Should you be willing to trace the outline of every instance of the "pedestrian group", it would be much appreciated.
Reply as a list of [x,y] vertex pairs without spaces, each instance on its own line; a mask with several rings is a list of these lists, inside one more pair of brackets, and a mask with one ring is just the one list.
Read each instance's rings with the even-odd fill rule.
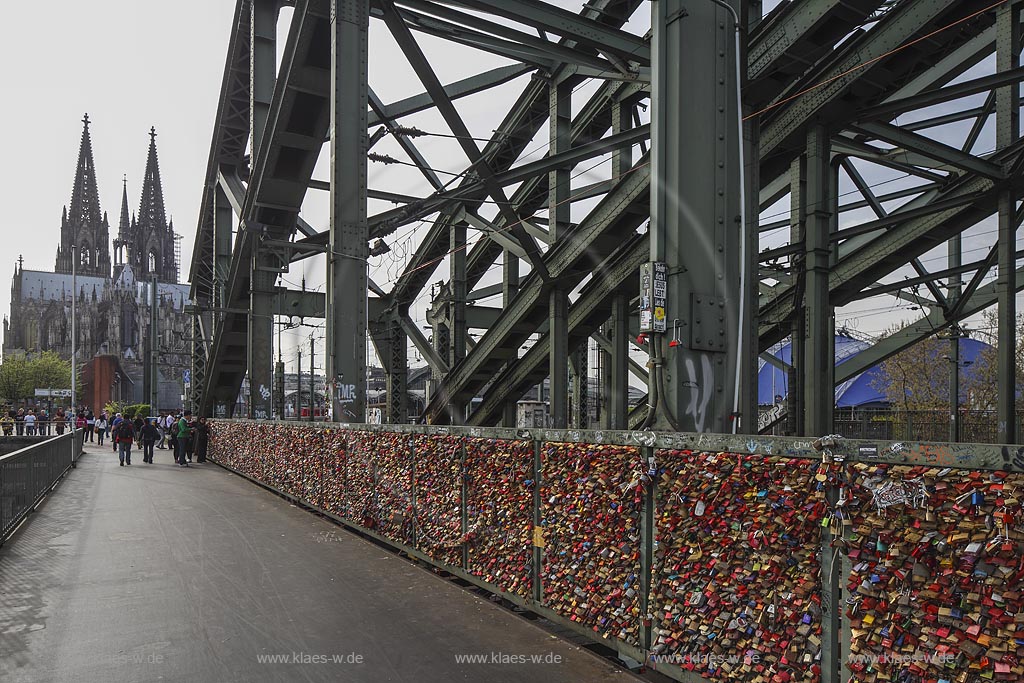
[[133,446],[141,446],[143,453],[143,462],[152,464],[155,449],[172,451],[177,467],[188,467],[191,462],[204,463],[206,459],[210,432],[205,417],[193,419],[190,409],[176,414],[167,413],[154,417],[137,416],[134,420],[130,420],[117,413],[108,421],[114,451],[118,453],[120,466],[131,465],[131,451]]

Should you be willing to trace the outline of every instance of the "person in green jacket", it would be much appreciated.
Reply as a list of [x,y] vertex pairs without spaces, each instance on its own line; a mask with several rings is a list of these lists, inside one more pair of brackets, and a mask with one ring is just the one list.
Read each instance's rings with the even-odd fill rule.
[[176,456],[178,467],[188,467],[188,463],[186,459],[186,454],[189,449],[191,438],[191,410],[185,410],[183,415],[178,421],[176,426],[177,430]]

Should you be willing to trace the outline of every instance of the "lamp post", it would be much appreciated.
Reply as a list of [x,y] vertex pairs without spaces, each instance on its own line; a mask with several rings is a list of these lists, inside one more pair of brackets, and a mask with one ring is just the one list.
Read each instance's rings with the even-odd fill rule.
[[76,311],[77,289],[77,262],[78,258],[77,245],[72,245],[72,289],[71,316],[71,408],[73,413],[77,413],[77,357],[77,334]]

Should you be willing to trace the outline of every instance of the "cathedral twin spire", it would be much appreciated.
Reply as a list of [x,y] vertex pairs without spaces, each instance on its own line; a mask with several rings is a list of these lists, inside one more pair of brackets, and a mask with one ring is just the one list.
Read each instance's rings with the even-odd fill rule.
[[56,272],[71,273],[72,261],[77,246],[78,272],[87,275],[104,275],[110,272],[110,259],[108,243],[109,226],[105,215],[101,213],[89,126],[90,122],[87,113],[83,119],[83,129],[70,206],[70,210],[65,205],[62,219],[60,244],[57,251]]
[[[178,279],[178,265],[176,261],[173,227],[166,219],[155,139],[155,128],[151,128],[149,149],[138,218],[129,218],[126,175],[124,181],[118,234],[114,240],[114,276],[118,277],[126,265],[130,265],[136,277],[145,278],[155,275],[160,281],[176,283]],[[71,273],[73,246],[78,248],[78,273],[108,278],[111,273],[109,226],[106,215],[101,212],[87,114],[83,120],[84,125],[70,208],[65,207],[61,227],[61,242],[57,252],[56,272]]]

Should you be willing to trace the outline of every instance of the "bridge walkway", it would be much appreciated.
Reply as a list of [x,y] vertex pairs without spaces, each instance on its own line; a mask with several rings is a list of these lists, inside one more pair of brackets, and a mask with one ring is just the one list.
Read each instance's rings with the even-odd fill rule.
[[[131,466],[120,467],[111,449],[88,445],[78,465],[0,551],[0,680],[12,682],[69,681],[414,681],[418,683],[461,681],[601,682],[637,680],[632,674],[421,568],[210,463],[183,469],[175,466],[168,451],[156,450],[156,463],[148,466],[136,452]],[[464,656],[475,656],[477,663],[458,662]]]

